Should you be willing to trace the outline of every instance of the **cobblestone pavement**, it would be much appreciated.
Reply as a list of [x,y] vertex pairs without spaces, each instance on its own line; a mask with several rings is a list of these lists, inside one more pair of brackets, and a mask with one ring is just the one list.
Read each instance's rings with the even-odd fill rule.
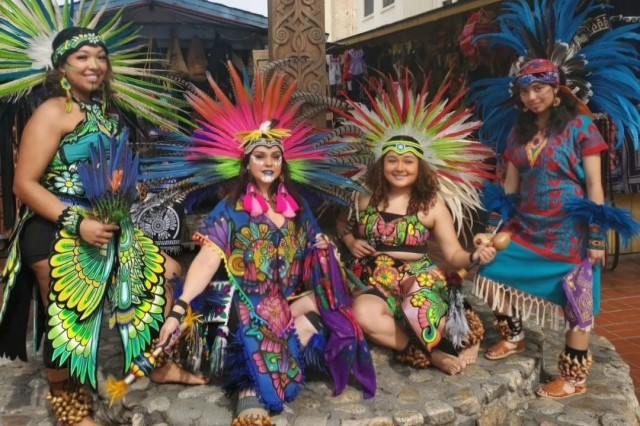
[[[595,361],[589,381],[589,391],[584,395],[559,401],[536,398],[534,392],[538,385],[552,377],[557,370],[556,364],[564,339],[561,333],[543,335],[539,329],[527,328],[527,351],[503,361],[488,361],[482,357],[460,375],[448,376],[434,369],[415,370],[395,362],[391,352],[380,348],[373,349],[378,381],[378,390],[375,398],[365,401],[358,385],[348,386],[343,394],[333,397],[331,382],[325,379],[312,379],[294,402],[287,405],[284,412],[273,418],[276,425],[312,426],[457,425],[593,425],[608,426],[639,425],[640,411],[627,364],[622,360],[608,340],[594,335],[592,349]],[[96,404],[98,420],[105,425],[206,426],[229,425],[232,418],[232,404],[216,384],[193,387],[178,385],[155,385],[145,378],[133,384],[122,402],[109,409],[104,388],[107,374],[121,379],[122,360],[118,335],[105,327],[101,337],[100,360],[105,369],[100,371],[100,399]],[[30,362],[0,360],[0,424],[7,426],[49,426],[55,424],[45,398],[48,391],[38,356]],[[492,317],[488,309],[472,298],[485,324],[490,324]],[[492,327],[487,327],[487,337],[482,346],[482,351],[499,339]]]

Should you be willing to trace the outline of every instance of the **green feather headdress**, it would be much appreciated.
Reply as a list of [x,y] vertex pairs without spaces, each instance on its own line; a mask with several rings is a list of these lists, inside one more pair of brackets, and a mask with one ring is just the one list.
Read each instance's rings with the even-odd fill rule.
[[76,26],[94,30],[104,42],[107,48],[115,79],[111,84],[114,92],[114,103],[124,110],[133,112],[137,116],[157,126],[177,132],[181,124],[188,124],[179,114],[180,103],[170,96],[165,87],[175,85],[174,80],[161,76],[164,60],[149,57],[146,44],[142,42],[137,30],[131,27],[130,23],[122,24],[122,9],[108,20],[97,26],[108,4],[96,12],[97,0],[81,1],[74,5],[72,1],[68,0],[61,6],[54,0],[13,0],[0,2],[0,100],[16,101],[30,93],[32,89],[44,83],[48,71],[52,69],[52,41],[61,30]]

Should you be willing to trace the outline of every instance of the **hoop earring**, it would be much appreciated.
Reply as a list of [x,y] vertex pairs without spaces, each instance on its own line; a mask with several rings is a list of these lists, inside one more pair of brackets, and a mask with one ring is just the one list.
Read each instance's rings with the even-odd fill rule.
[[530,110],[525,106],[523,106],[522,110],[523,112],[527,112]]
[[65,75],[63,75],[60,81],[60,85],[65,92],[66,92],[65,101],[65,110],[67,113],[71,113],[73,106],[73,102],[71,92],[71,85]]
[[556,108],[561,105],[561,99],[559,97],[555,97],[552,103],[553,107]]

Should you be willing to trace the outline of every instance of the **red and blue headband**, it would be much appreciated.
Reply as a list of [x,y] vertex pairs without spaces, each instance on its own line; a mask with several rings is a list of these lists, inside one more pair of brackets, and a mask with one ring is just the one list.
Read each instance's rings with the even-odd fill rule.
[[520,87],[525,88],[536,82],[544,84],[555,85],[560,85],[560,76],[558,67],[551,61],[544,59],[533,59],[523,65],[517,73],[516,84]]

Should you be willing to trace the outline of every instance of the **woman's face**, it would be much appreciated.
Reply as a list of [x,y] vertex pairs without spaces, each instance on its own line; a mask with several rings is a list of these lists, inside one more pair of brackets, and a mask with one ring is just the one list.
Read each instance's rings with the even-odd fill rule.
[[98,89],[105,79],[108,71],[108,58],[104,49],[99,46],[95,46],[85,45],[69,55],[59,69],[66,77],[71,85],[74,94],[84,100],[88,100],[92,92]]
[[527,87],[520,87],[519,92],[520,98],[523,104],[526,108],[534,113],[538,114],[546,111],[552,107],[554,98],[556,97],[558,91],[557,87],[547,84],[539,83],[535,82]]
[[412,153],[399,154],[392,152],[388,152],[384,158],[384,176],[387,181],[393,188],[400,189],[404,189],[412,187],[417,180],[419,171],[419,160],[417,156]]
[[256,182],[271,183],[280,177],[282,170],[282,159],[283,161],[282,151],[277,147],[272,147],[258,146],[250,154],[248,168],[251,175]]

